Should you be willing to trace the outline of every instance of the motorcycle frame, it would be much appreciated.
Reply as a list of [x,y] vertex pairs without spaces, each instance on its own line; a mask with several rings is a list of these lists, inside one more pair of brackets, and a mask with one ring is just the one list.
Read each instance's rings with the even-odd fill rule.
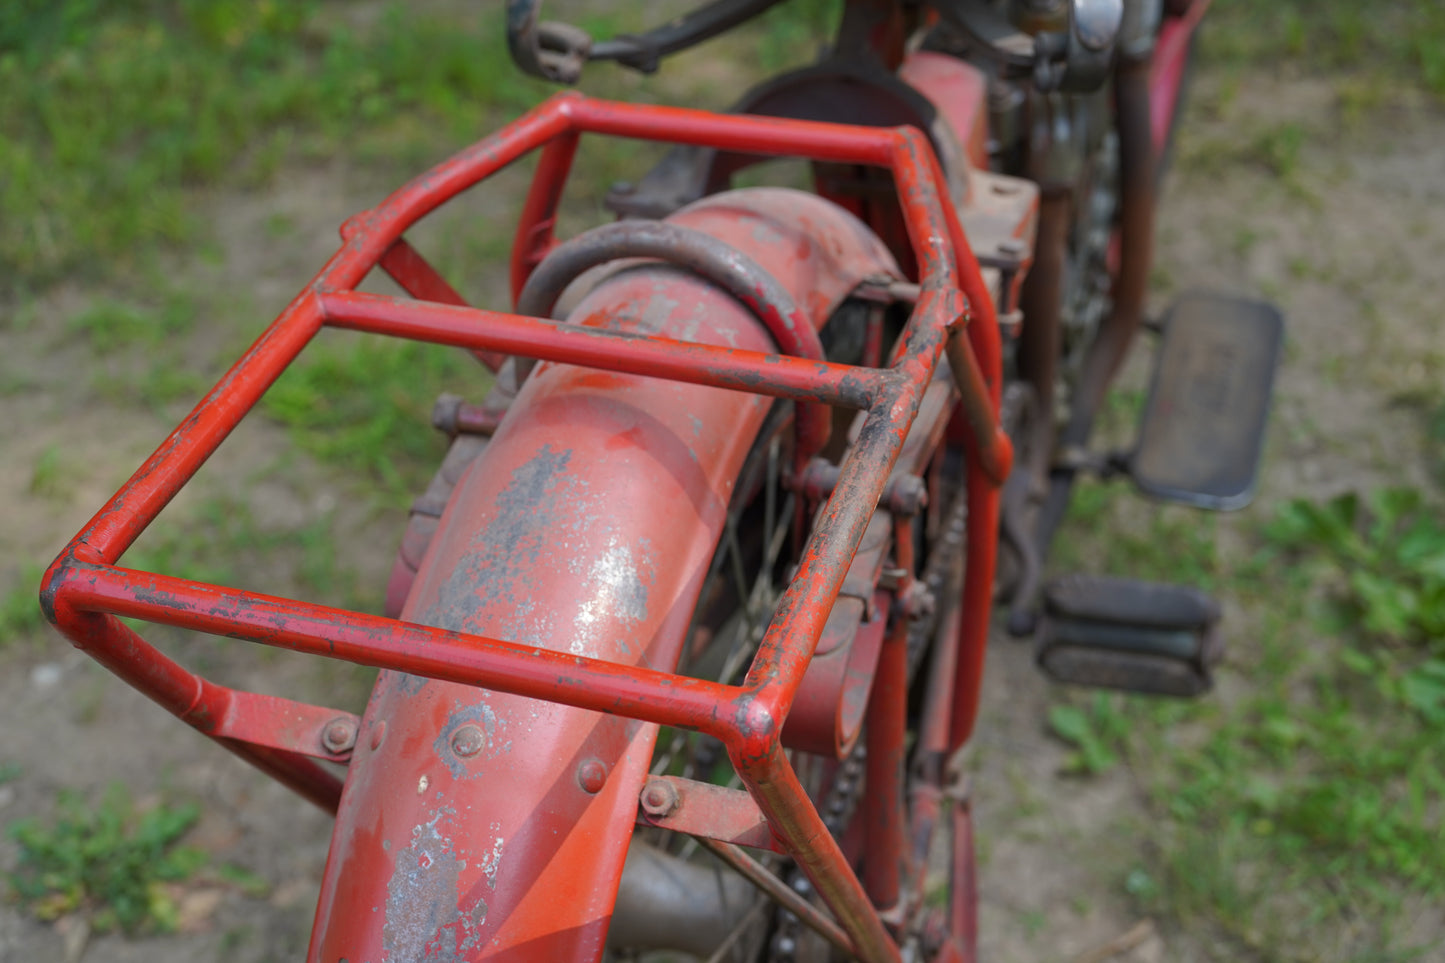
[[[952,685],[934,710],[950,751],[966,742],[976,715],[990,616],[1000,487],[1011,471],[1012,448],[998,421],[1002,384],[1000,333],[993,303],[928,139],[913,128],[880,129],[616,103],[562,93],[345,222],[342,247],[180,425],[68,545],[47,571],[40,596],[47,616],[73,643],[181,719],[326,810],[336,811],[343,781],[316,761],[347,762],[360,722],[349,712],[223,687],[180,666],[119,620],[129,617],[701,732],[719,738],[771,833],[773,846],[791,856],[811,879],[840,926],[849,951],[870,962],[899,960],[899,951],[878,910],[801,784],[780,743],[783,727],[827,617],[944,352],[960,392],[967,455],[965,572]],[[119,566],[117,562],[312,339],[327,326],[470,349],[492,365],[509,354],[866,411],[867,416],[741,686],[717,683]],[[534,150],[542,151],[518,230],[512,270],[515,290],[551,239],[551,221],[582,133],[597,134],[883,168],[893,177],[919,273],[919,295],[887,368],[867,368],[606,331],[466,306],[403,237],[406,230],[442,204]],[[358,293],[357,286],[379,265],[417,300]],[[719,806],[689,826],[697,835],[724,839],[735,807]],[[895,744],[876,747],[902,759],[904,727],[883,727]],[[903,716],[905,698],[898,686],[879,711]]]

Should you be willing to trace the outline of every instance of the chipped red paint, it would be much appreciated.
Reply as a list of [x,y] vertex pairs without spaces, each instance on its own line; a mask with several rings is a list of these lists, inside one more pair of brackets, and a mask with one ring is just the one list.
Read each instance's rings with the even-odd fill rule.
[[[471,958],[498,944],[541,959],[560,951],[600,952],[607,898],[594,893],[598,877],[616,885],[615,826],[634,806],[655,723],[699,729],[719,737],[778,843],[802,867],[863,960],[898,961],[899,951],[785,757],[778,737],[850,563],[949,340],[969,417],[969,538],[954,720],[955,741],[972,726],[992,584],[998,481],[1006,476],[1012,452],[997,422],[1002,371],[995,309],[928,142],[920,133],[612,103],[564,93],[423,175],[344,226],[342,248],[150,458],[73,540],[47,573],[41,596],[49,617],[71,640],[178,716],[326,808],[336,808],[339,782],[298,747],[307,725],[249,714],[261,704],[196,676],[157,652],[115,617],[121,614],[387,668],[353,754],[347,800],[390,800],[378,812],[342,805],[351,844],[337,847],[320,917],[347,906],[354,921],[376,910],[366,957],[404,959],[415,946]],[[604,134],[888,168],[894,178],[920,280],[920,294],[888,369],[878,371],[770,355],[766,342],[715,348],[441,304],[359,295],[353,290],[423,215],[532,150],[546,148],[520,227],[514,285],[552,244],[551,222],[578,133]],[[586,405],[588,371],[554,366],[540,370],[524,391],[532,417],[500,428],[487,451],[488,472],[468,474],[463,508],[450,509],[401,622],[116,567],[116,562],[319,330],[328,324],[605,369],[621,384],[653,384],[658,397],[632,412]],[[685,621],[710,541],[696,528],[650,555],[634,540],[614,560],[640,634],[619,631],[574,654],[544,648],[552,629],[529,621],[528,600],[571,577],[607,582],[586,572],[512,579],[483,565],[507,531],[486,534],[510,496],[537,507],[550,491],[552,510],[586,523],[561,497],[564,486],[582,504],[623,492],[609,475],[566,471],[569,438],[551,435],[547,415],[559,406],[592,421],[591,447],[614,438],[619,461],[665,458],[647,485],[672,476],[679,499],[709,492],[723,503],[738,445],[700,460],[698,485],[686,481],[692,460],[653,445],[684,436],[680,425],[650,434],[648,418],[666,414],[669,390],[737,411],[761,411],[760,394],[863,408],[868,415],[742,686],[696,682],[642,664],[674,656],[649,633]],[[474,765],[501,779],[505,733],[565,772],[566,780],[522,787],[535,819],[501,799],[497,812],[521,833],[481,840],[488,830],[465,822]],[[401,917],[416,891],[449,889],[456,912],[425,924]],[[574,777],[582,748],[611,768],[599,794],[583,793]],[[588,852],[602,842],[609,848],[588,873],[546,854]],[[549,733],[576,733],[581,715],[592,719],[584,743],[547,742]],[[406,718],[382,717],[397,699],[417,710]],[[451,630],[407,622],[424,615],[444,622],[456,616]],[[591,526],[578,535],[601,547],[605,535]],[[706,498],[693,506],[700,516],[720,509]],[[323,925],[313,955],[331,939]],[[430,284],[413,264],[413,284]],[[550,895],[545,908],[528,893]]]

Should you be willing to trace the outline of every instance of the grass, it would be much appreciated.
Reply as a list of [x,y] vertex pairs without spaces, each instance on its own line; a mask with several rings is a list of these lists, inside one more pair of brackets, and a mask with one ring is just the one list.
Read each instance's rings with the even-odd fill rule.
[[343,335],[311,347],[300,362],[290,368],[264,398],[263,409],[268,416],[288,427],[301,448],[373,490],[379,485],[388,503],[402,505],[422,489],[445,451],[445,439],[430,427],[430,410],[439,392],[450,389],[471,397],[480,397],[491,376],[475,359],[455,349],[369,337],[349,338]]
[[1439,493],[1389,489],[1322,502],[1291,500],[1246,529],[1242,550],[1226,555],[1207,524],[1190,529],[1170,508],[1151,510],[1143,530],[1119,532],[1114,494],[1083,499],[1074,518],[1108,544],[1102,568],[1165,581],[1211,585],[1237,602],[1232,653],[1223,674],[1244,683],[1196,703],[1161,702],[1115,694],[1063,694],[1048,716],[1052,732],[1073,747],[1072,769],[1082,775],[1098,774],[1127,759],[1153,815],[1143,830],[1149,860],[1130,869],[1120,885],[1147,912],[1194,933],[1214,933],[1220,960],[1251,954],[1270,960],[1407,959],[1418,950],[1399,939],[1409,907],[1445,900],[1445,775],[1445,527],[1439,523]]
[[43,570],[39,564],[27,563],[21,566],[18,578],[7,592],[0,596],[0,647],[32,634],[43,625],[44,619],[37,601],[37,590]]
[[[1431,0],[1410,0],[1389,4],[1362,5],[1342,0],[1286,0],[1274,3],[1222,0],[1212,6],[1200,32],[1199,62],[1212,68],[1216,83],[1196,92],[1198,115],[1212,121],[1229,120],[1224,130],[1211,134],[1188,130],[1179,153],[1179,169],[1219,179],[1246,169],[1261,172],[1286,189],[1291,200],[1318,208],[1332,173],[1321,168],[1320,159],[1340,137],[1352,136],[1378,142],[1379,118],[1386,115],[1401,123],[1422,100],[1445,104],[1445,8]],[[1333,90],[1333,105],[1301,105],[1299,119],[1261,124],[1251,116],[1254,99],[1270,94],[1270,73],[1316,76]]]
[[502,111],[516,111],[542,98],[545,88],[518,75],[505,55],[501,16],[414,14],[395,4],[369,25],[353,26],[341,6],[228,0],[138,0],[118,6],[83,0],[58,4],[29,0],[5,6],[0,23],[0,144],[0,205],[8,213],[0,227],[0,274],[20,289],[41,287],[65,275],[119,276],[145,262],[157,247],[193,241],[205,232],[191,205],[194,189],[206,186],[246,187],[267,184],[290,159],[329,157],[362,134],[360,147],[376,157],[412,121],[451,132],[456,141],[472,138]]
[[71,914],[84,914],[96,931],[120,929],[129,934],[174,930],[177,912],[163,885],[192,877],[207,860],[203,852],[177,844],[199,818],[199,808],[193,804],[174,806],[162,804],[138,811],[123,787],[113,786],[93,808],[72,792],[59,795],[54,822],[47,825],[36,819],[24,819],[9,826],[9,835],[19,848],[18,868],[9,876],[12,892],[38,919],[53,920]]
[[272,592],[303,591],[313,598],[334,598],[353,604],[359,601],[354,575],[338,558],[336,520],[332,512],[313,512],[310,520],[294,526],[264,525],[247,502],[224,496],[210,498],[185,516],[160,520],[123,556],[123,564],[143,570],[184,575],[197,580]]
[[33,466],[28,490],[31,495],[54,500],[64,500],[68,490],[66,467],[60,449],[54,445],[43,450]]
[[[1445,894],[1445,701],[1445,488],[1379,488],[1317,501],[1294,499],[1233,516],[1216,516],[1167,505],[1141,506],[1121,485],[1081,485],[1054,559],[1061,570],[1089,570],[1203,587],[1228,600],[1226,623],[1230,648],[1216,692],[1196,702],[1057,689],[1047,719],[1050,732],[1073,749],[1065,767],[1077,779],[1124,769],[1144,798],[1149,817],[1130,826],[1141,856],[1119,874],[1120,891],[1169,930],[1187,932],[1210,960],[1419,960],[1431,953],[1405,936],[1422,907],[1440,906]],[[1138,393],[1117,391],[1100,419],[1106,441],[1125,436],[1137,418]],[[1422,415],[1422,457],[1430,463],[1438,397],[1411,399]]]
[[127,302],[110,297],[101,298],[67,320],[66,337],[82,340],[94,355],[103,358],[122,350],[151,351],[190,332],[198,315],[198,308],[193,297],[176,290],[153,304]]
[[[0,10],[0,110],[0,230],[0,294],[40,289],[63,277],[122,278],[162,250],[204,239],[207,228],[193,206],[197,189],[216,186],[245,189],[267,185],[291,162],[334,157],[345,148],[372,165],[398,162],[436,161],[438,139],[458,147],[554,91],[519,73],[506,55],[502,11],[414,10],[396,2],[370,18],[341,3],[286,3],[243,0],[131,0],[127,2],[21,0]],[[834,0],[810,0],[776,9],[766,16],[746,54],[765,70],[812,57],[840,8]],[[629,83],[612,67],[588,74],[606,89]],[[614,17],[592,14],[586,22],[599,35],[615,34]]]
[[1373,75],[1423,89],[1445,99],[1445,9],[1431,0],[1404,0],[1398,3],[1365,5],[1343,0],[1291,0],[1259,4],[1250,0],[1221,0],[1212,7],[1203,34],[1205,61],[1234,68],[1274,64],[1336,76],[1351,73]]

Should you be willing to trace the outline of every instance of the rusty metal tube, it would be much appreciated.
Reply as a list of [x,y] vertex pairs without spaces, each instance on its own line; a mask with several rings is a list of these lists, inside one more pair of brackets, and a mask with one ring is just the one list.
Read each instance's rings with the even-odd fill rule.
[[1065,444],[1085,444],[1095,416],[1115,373],[1121,365],[1142,323],[1152,256],[1155,196],[1155,171],[1151,132],[1149,78],[1149,59],[1123,61],[1115,71],[1115,119],[1120,145],[1120,265],[1113,289],[1113,310],[1086,358],[1078,400],[1064,438]]
[[1061,343],[1060,317],[1073,206],[1072,191],[1058,186],[1046,186],[1041,190],[1039,216],[1033,264],[1024,282],[1021,299],[1024,321],[1019,342],[1019,365],[1022,376],[1034,390],[1036,402],[1035,432],[1032,441],[1028,471],[1041,480],[1045,477],[1053,452],[1055,389]]
[[[1070,420],[1060,438],[1066,448],[1086,445],[1103,398],[1142,323],[1152,253],[1156,181],[1151,133],[1149,77],[1151,59],[1146,57],[1121,61],[1115,72],[1115,122],[1120,144],[1120,265],[1113,289],[1113,310],[1087,354]],[[1075,473],[1072,469],[1053,472],[1047,497],[1039,518],[1037,540],[1041,556],[1046,554],[1067,509]]]
[[[784,286],[743,251],[705,233],[676,223],[645,221],[622,221],[597,227],[556,247],[534,270],[517,297],[517,311],[524,315],[549,316],[565,288],[586,270],[616,260],[636,257],[655,258],[686,268],[727,291],[754,311],[784,354],[821,362],[826,358],[815,325]],[[828,439],[832,419],[825,404],[802,405],[797,413],[798,465],[822,450]]]
[[892,909],[899,901],[907,854],[904,802],[904,776],[906,747],[907,673],[907,617],[900,617],[886,638],[879,659],[866,718],[867,751],[863,816],[867,844],[863,872],[864,886],[873,904],[881,910]]

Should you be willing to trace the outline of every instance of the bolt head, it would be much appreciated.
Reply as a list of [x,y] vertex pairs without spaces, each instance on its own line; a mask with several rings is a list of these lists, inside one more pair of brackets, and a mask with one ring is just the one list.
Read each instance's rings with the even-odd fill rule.
[[644,811],[650,815],[659,818],[666,817],[676,810],[679,801],[676,789],[670,782],[662,779],[650,779],[644,789],[640,801]]
[[353,748],[355,743],[357,732],[356,724],[353,720],[345,718],[338,718],[329,722],[323,730],[321,739],[323,746],[328,752],[335,753],[345,752]]

